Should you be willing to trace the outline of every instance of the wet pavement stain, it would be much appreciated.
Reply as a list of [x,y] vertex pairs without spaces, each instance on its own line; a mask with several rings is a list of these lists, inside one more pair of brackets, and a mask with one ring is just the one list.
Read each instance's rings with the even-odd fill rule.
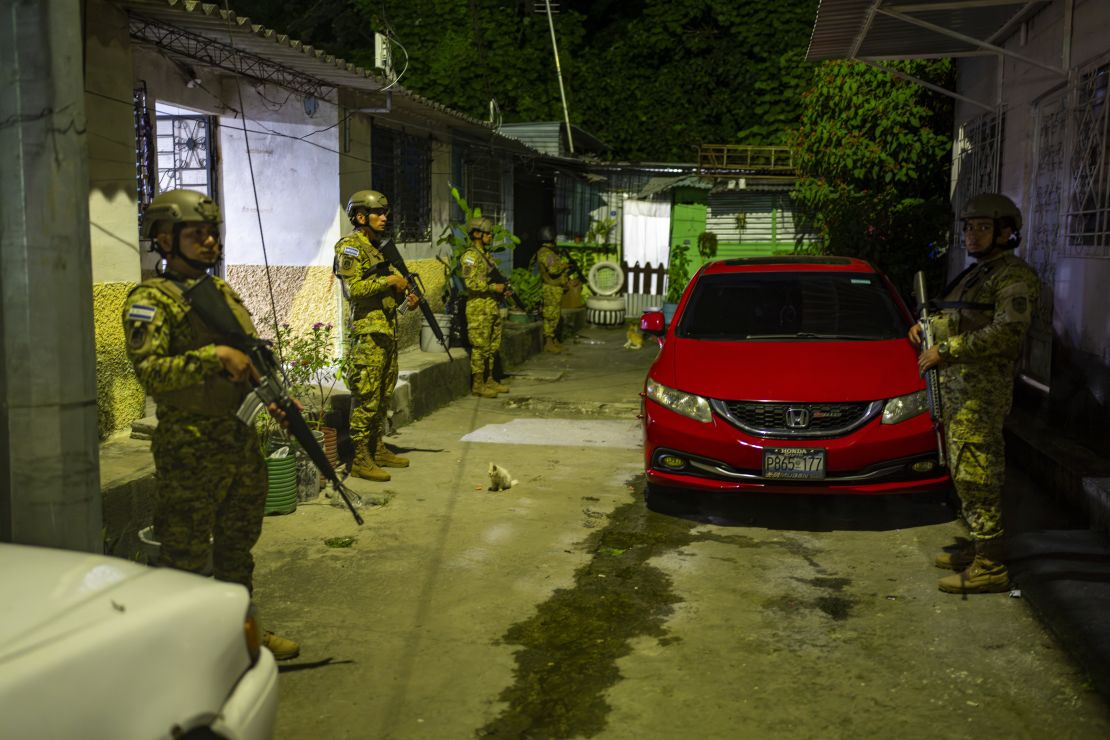
[[643,479],[630,482],[636,498],[615,508],[604,524],[586,538],[584,548],[594,554],[589,562],[575,572],[573,587],[556,591],[529,619],[512,626],[502,638],[503,643],[522,646],[516,654],[515,680],[498,698],[509,706],[495,719],[475,732],[478,737],[592,737],[605,729],[610,708],[605,699],[604,692],[621,678],[616,661],[631,653],[631,640],[641,636],[655,637],[661,647],[679,641],[664,628],[665,621],[681,598],[673,591],[670,576],[646,561],[665,553],[672,553],[694,542],[717,541],[740,547],[782,546],[782,542],[760,542],[745,536],[692,531],[702,523],[649,511],[643,500]]

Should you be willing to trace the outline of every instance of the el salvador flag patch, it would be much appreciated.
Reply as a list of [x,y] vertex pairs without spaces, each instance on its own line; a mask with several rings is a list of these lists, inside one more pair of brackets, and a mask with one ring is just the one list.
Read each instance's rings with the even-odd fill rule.
[[359,256],[359,250],[355,247],[350,246],[346,246],[343,250],[344,254],[351,256]]
[[154,307],[141,304],[133,304],[129,310],[127,318],[130,320],[149,322],[154,319],[156,312],[156,308]]

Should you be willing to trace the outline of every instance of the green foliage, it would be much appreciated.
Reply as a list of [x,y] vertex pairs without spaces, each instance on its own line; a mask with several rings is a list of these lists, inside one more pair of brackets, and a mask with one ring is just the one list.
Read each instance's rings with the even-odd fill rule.
[[588,229],[584,237],[584,241],[591,244],[602,245],[608,244],[610,235],[617,222],[615,218],[606,217],[599,220],[592,220]]
[[514,292],[529,313],[537,313],[542,307],[542,277],[531,269],[517,267],[513,270],[509,278]]
[[[462,255],[470,246],[469,236],[466,231],[466,224],[469,219],[479,217],[483,214],[480,207],[471,208],[456,186],[450,186],[450,192],[463,215],[461,222],[450,222],[436,241],[437,246],[447,247],[450,251],[448,259],[437,258],[445,267],[448,277],[445,283],[443,299],[445,304],[450,298],[451,286],[450,275],[460,275],[459,264]],[[498,223],[494,221],[493,230],[493,239],[490,246],[491,251],[495,252],[514,248],[519,245],[521,239]]]
[[[317,430],[322,426],[324,409],[346,364],[346,358],[338,362],[334,359],[333,325],[317,322],[307,331],[297,334],[287,322],[277,328],[273,346],[274,355],[282,364],[288,392],[305,404],[304,417],[310,428]],[[256,421],[262,455],[268,455],[271,439],[280,439],[284,443],[290,443],[290,438],[267,413],[261,413]]]
[[689,255],[689,246],[684,243],[678,243],[671,246],[668,270],[668,288],[665,299],[666,303],[678,303],[690,279],[690,271],[691,263]]
[[[951,221],[948,194],[951,145],[951,101],[917,85],[859,63],[838,61],[824,63],[816,73],[814,87],[805,94],[805,109],[801,124],[791,139],[795,163],[802,175],[793,194],[794,200],[811,219],[819,240],[814,250],[867,259],[886,271],[903,292],[909,292],[913,273],[920,269],[940,269],[940,260],[929,260],[944,251]],[[951,84],[952,64],[947,60],[897,62],[899,70],[937,84]]]
[[718,247],[718,238],[715,233],[706,231],[698,235],[697,244],[698,251],[703,260],[708,260],[712,259],[716,256]]

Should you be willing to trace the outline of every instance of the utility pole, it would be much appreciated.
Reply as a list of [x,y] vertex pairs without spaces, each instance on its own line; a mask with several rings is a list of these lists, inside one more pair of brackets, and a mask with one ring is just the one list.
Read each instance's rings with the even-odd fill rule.
[[573,139],[566,97],[562,76],[559,55],[558,53],[550,0],[545,0],[546,14],[549,22],[549,26],[552,43],[556,69],[566,128],[569,152],[573,155],[574,151]]
[[88,209],[89,187],[84,96],[82,22],[80,0],[3,0],[0,41],[0,149],[6,162],[0,182],[0,541],[96,552],[103,551],[92,295],[92,275]]

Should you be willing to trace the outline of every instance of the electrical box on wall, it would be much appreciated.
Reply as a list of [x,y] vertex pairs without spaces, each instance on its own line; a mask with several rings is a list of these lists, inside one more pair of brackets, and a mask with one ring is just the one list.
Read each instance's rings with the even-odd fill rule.
[[391,81],[394,77],[391,46],[388,38],[382,34],[374,32],[374,67],[383,71],[385,77]]

